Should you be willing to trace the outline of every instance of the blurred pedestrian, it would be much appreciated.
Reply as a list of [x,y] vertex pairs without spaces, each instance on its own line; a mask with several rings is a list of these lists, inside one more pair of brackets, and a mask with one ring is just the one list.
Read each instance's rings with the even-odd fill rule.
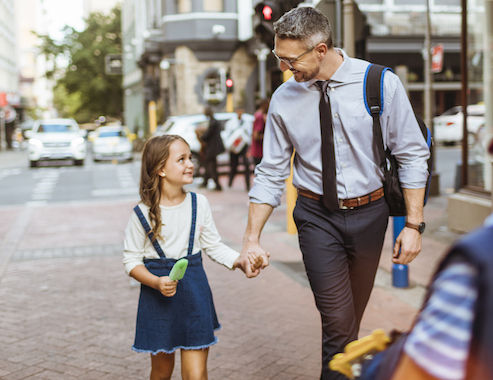
[[[193,183],[193,169],[192,156],[189,146],[183,138],[175,135],[166,135],[151,138],[145,145],[142,157],[140,188],[141,201],[134,209],[125,231],[123,262],[127,273],[141,283],[141,288],[137,315],[134,351],[151,353],[151,379],[169,379],[172,375],[176,350],[181,349],[181,370],[184,379],[207,379],[207,359],[209,347],[217,342],[214,332],[219,326],[209,285],[202,264],[202,251],[215,261],[230,269],[238,267],[245,270],[238,262],[239,253],[223,244],[213,221],[210,206],[205,196],[185,191],[182,186]],[[188,265],[185,275],[179,282],[170,280],[169,273],[174,263],[181,258],[187,258]],[[259,271],[252,265],[249,270]]]
[[263,153],[263,143],[264,133],[267,115],[269,107],[269,99],[262,99],[259,103],[258,107],[254,115],[254,121],[252,135],[252,140],[250,152],[250,155],[252,158],[255,166],[259,164],[262,159]]
[[241,108],[237,108],[236,113],[237,117],[229,119],[226,123],[224,129],[224,139],[226,147],[229,152],[230,160],[229,159],[230,168],[228,185],[231,187],[234,179],[238,171],[238,166],[240,159],[244,169],[245,184],[248,192],[250,188],[250,178],[251,174],[250,167],[250,162],[248,156],[250,133],[247,129],[250,125],[243,119],[244,110]]
[[205,171],[204,180],[201,186],[203,187],[207,187],[208,179],[211,178],[215,181],[215,190],[220,191],[222,190],[219,180],[217,168],[217,156],[225,151],[225,150],[221,136],[221,124],[214,118],[214,113],[211,107],[206,107],[204,111],[205,117],[206,115],[209,121],[207,130],[201,135],[201,139],[205,142],[205,148],[204,161]]
[[[322,323],[322,364],[321,379],[344,379],[343,375],[329,369],[328,364],[334,354],[341,352],[347,343],[357,339],[361,320],[372,290],[388,223],[389,209],[384,197],[383,184],[383,172],[374,147],[372,118],[368,116],[363,98],[364,76],[370,62],[348,57],[342,49],[334,48],[328,19],[313,7],[299,7],[291,10],[274,23],[275,37],[275,53],[282,71],[290,70],[294,76],[278,87],[271,99],[265,129],[262,160],[255,170],[254,185],[249,193],[250,199],[249,219],[243,240],[242,260],[253,251],[264,257],[264,268],[269,262],[259,242],[261,232],[274,207],[279,205],[290,170],[290,160],[294,150],[293,185],[299,190],[293,217],[298,229],[298,238],[306,271]],[[407,207],[407,219],[406,226],[396,240],[394,262],[406,264],[413,260],[421,250],[421,234],[424,229],[423,208],[429,151],[403,86],[394,72],[386,71],[383,82],[383,111],[380,117],[382,132],[386,145],[399,162],[399,175]]]

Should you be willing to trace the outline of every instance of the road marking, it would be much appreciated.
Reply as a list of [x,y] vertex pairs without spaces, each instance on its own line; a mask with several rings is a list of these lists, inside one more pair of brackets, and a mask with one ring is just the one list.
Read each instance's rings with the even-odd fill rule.
[[132,188],[119,188],[99,189],[95,189],[91,191],[91,195],[94,197],[100,197],[118,195],[130,195],[128,194],[137,195],[138,193],[138,189],[134,187]]
[[98,189],[93,189],[90,194],[94,197],[101,197],[121,195],[134,195],[138,196],[138,187],[130,170],[129,171],[129,166],[118,166],[117,169],[117,176],[118,182],[120,187],[116,188]]
[[58,181],[60,175],[60,171],[56,169],[49,169],[47,170],[40,171],[33,176],[34,179],[41,179],[36,184],[33,189],[32,194],[32,201],[42,201],[50,199],[54,189]]
[[10,169],[4,169],[0,171],[0,179],[2,179],[8,176],[18,175],[21,174],[22,170],[19,168],[14,168]]

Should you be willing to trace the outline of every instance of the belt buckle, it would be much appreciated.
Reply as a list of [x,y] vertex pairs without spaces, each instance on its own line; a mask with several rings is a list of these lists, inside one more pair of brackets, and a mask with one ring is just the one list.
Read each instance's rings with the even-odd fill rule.
[[339,208],[344,210],[351,209],[351,207],[348,207],[344,205],[344,200],[342,199],[340,199],[338,200],[339,204]]

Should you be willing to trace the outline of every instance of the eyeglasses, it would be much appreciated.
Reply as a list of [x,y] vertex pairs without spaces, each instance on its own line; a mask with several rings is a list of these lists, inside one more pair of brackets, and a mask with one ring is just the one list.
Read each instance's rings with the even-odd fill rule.
[[287,65],[290,69],[293,68],[293,64],[297,62],[301,57],[313,51],[318,44],[305,51],[296,57],[291,59],[289,58],[279,57],[275,52],[273,48],[272,52],[279,62],[282,62]]

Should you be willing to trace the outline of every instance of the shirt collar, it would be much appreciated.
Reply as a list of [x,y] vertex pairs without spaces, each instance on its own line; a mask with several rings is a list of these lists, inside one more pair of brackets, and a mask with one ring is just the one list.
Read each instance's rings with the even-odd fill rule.
[[[329,82],[333,82],[342,83],[349,81],[350,73],[351,59],[345,52],[345,51],[339,48],[335,48],[333,49],[343,57],[343,61],[336,71],[329,80]],[[313,79],[307,82],[306,82],[308,87],[311,87],[313,84],[313,88],[317,88],[314,84],[320,79]]]

